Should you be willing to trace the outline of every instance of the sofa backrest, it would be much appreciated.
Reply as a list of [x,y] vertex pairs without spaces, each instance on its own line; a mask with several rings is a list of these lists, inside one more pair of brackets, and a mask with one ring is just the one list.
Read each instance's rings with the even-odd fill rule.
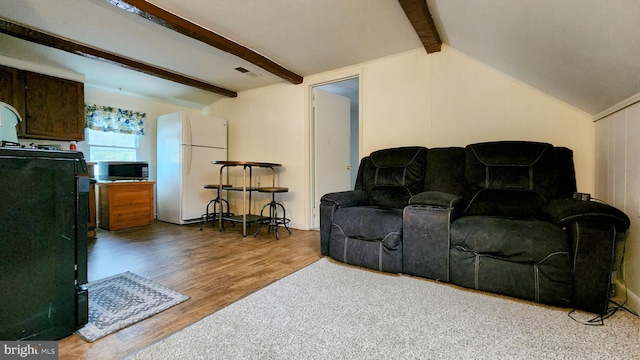
[[417,146],[415,147],[404,147],[385,149],[376,151],[361,160],[355,187],[356,190],[362,190],[368,193],[372,205],[388,208],[402,208],[407,205],[410,197],[423,191],[424,184],[427,148]]
[[541,217],[543,207],[548,200],[558,196],[560,185],[558,162],[555,149],[552,145],[546,143],[517,141],[501,141],[472,144],[468,145],[465,150],[465,180],[469,191],[467,195],[468,206],[465,212],[468,215],[488,215],[533,218]]
[[461,147],[448,147],[444,148],[431,148],[427,150],[427,159],[424,191],[436,191],[453,194],[460,195],[464,193],[466,188],[464,175],[465,165],[465,148]]
[[573,151],[565,147],[555,147],[556,157],[557,157],[558,175],[558,189],[557,198],[571,198],[577,190],[575,168],[573,158]]
[[376,151],[361,160],[354,189],[367,192],[373,204],[382,207],[403,208],[411,196],[423,191],[436,191],[464,196],[468,204],[465,213],[469,215],[487,215],[536,218],[541,217],[541,209],[547,201],[556,198],[570,198],[576,190],[576,181],[572,150],[564,147],[555,147],[546,143],[521,141],[481,142],[463,147],[426,148],[418,146],[385,149]]

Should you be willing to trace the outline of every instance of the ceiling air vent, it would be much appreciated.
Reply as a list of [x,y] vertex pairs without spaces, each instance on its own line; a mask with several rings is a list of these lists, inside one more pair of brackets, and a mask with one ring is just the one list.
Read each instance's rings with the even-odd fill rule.
[[242,67],[236,67],[235,70],[240,72],[248,76],[253,77],[259,77],[263,75],[256,73],[254,73]]

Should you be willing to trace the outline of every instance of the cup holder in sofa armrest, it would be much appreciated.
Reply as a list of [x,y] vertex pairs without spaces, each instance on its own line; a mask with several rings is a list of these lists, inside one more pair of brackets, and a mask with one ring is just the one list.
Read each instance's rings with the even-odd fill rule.
[[409,205],[426,205],[444,207],[457,207],[461,205],[464,201],[462,197],[458,195],[437,191],[427,191],[417,194],[410,198]]
[[607,204],[594,201],[588,201],[572,199],[558,199],[550,202],[546,209],[546,213],[552,223],[559,225],[563,225],[576,220],[583,219],[592,219],[593,221],[606,222],[613,224],[618,232],[624,232],[630,225],[630,220],[626,214],[620,210]]
[[339,207],[365,206],[369,204],[369,200],[368,196],[364,191],[360,190],[352,190],[348,191],[329,193],[322,196],[321,202],[329,202]]

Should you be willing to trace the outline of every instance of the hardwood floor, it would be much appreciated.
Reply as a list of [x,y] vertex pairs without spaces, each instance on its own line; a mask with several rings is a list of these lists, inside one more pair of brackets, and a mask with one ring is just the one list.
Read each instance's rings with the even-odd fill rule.
[[321,258],[319,232],[292,229],[292,234],[281,231],[279,240],[264,230],[255,238],[251,235],[243,238],[239,226],[229,227],[222,233],[210,226],[200,231],[198,224],[181,226],[156,221],[153,225],[111,232],[99,230],[97,239],[89,241],[89,282],[123,272],[130,271],[190,296],[190,300],[90,344],[74,334],[59,341],[59,359],[121,359],[177,331],[223,307]]

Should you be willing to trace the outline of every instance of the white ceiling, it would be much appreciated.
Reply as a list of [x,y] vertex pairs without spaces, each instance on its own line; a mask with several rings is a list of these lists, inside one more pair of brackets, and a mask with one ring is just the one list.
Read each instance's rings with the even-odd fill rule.
[[640,92],[640,1],[629,0],[426,0],[442,40],[446,43],[480,61],[545,92],[590,114],[596,114]]
[[[426,0],[443,41],[474,58],[591,114],[595,114],[635,94],[640,93],[640,40],[640,1],[622,0]],[[149,0],[154,4],[224,36],[267,57],[301,76],[311,75],[423,47],[397,0]],[[208,82],[233,91],[240,91],[285,81],[248,62],[126,12],[102,0],[0,0],[0,17]],[[87,84],[183,103],[205,106],[221,97],[211,93],[31,43],[0,34],[0,56],[24,62],[38,63],[84,75]],[[262,76],[250,77],[233,70],[239,65]]]

